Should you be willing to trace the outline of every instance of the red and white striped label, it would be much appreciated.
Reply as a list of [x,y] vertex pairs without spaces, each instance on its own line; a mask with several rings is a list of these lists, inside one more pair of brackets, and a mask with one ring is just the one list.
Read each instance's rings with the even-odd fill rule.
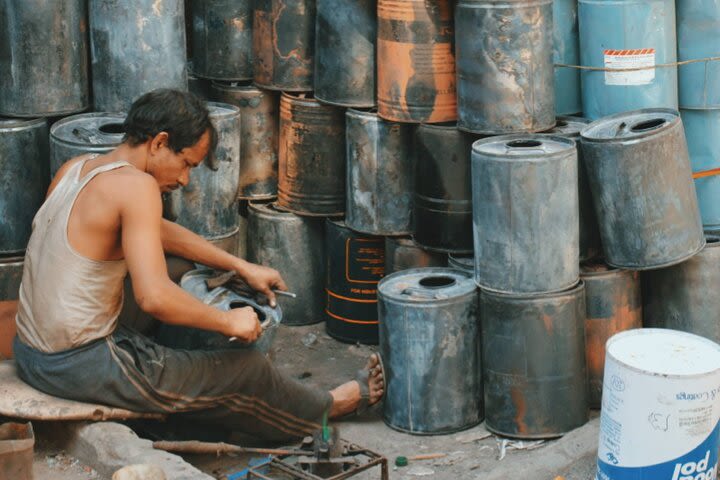
[[604,50],[604,66],[608,69],[620,69],[643,68],[642,70],[624,71],[605,71],[605,85],[646,85],[652,83],[655,77],[655,66],[656,64],[654,48],[646,48],[644,49],[624,49],[620,50],[608,49]]

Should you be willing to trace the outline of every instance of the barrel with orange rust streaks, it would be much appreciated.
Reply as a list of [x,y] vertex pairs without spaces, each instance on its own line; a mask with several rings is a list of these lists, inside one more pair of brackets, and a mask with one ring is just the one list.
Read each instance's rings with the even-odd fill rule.
[[378,41],[377,46],[378,78],[378,115],[387,120],[414,123],[435,123],[455,120],[457,115],[454,45],[453,0],[438,0],[431,2],[423,0],[378,0]]

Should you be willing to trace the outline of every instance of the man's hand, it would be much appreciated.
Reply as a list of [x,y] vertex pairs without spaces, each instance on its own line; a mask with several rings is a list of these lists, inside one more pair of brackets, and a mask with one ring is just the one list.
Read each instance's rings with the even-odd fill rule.
[[276,297],[272,289],[287,291],[287,287],[280,274],[277,270],[256,264],[246,263],[243,267],[242,272],[238,272],[248,285],[255,290],[264,294],[268,299],[270,306],[274,308],[276,305]]
[[251,306],[234,309],[225,312],[227,327],[223,333],[229,337],[235,337],[242,341],[250,343],[258,339],[262,333],[262,328],[255,310]]

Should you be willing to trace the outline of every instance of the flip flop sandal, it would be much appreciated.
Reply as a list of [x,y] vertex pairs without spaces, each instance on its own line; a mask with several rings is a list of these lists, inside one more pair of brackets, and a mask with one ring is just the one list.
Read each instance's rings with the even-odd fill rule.
[[[372,406],[379,402],[384,396],[384,391],[382,397],[372,404],[370,404],[370,392],[368,383],[369,381],[370,370],[364,368],[357,371],[354,380],[357,381],[360,387],[360,397],[361,397],[355,410],[346,416],[354,416],[361,415],[365,412]],[[378,360],[378,365],[380,368],[385,381],[385,371],[382,359],[379,353],[375,353]]]

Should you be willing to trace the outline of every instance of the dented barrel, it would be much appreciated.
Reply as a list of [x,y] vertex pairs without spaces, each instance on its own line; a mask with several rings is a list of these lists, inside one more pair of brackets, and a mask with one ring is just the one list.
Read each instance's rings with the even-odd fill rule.
[[[578,21],[578,0],[553,0],[553,60],[555,64],[579,65],[580,61]],[[580,83],[580,71],[574,68],[562,67],[555,67],[554,71],[555,83],[555,109],[557,115],[569,115],[576,114],[582,111]]]
[[475,133],[490,135],[542,131],[553,127],[555,123],[555,92],[554,88],[552,0],[526,0],[509,2],[505,0],[459,0],[456,11],[456,24],[458,96],[458,129]]
[[448,263],[447,256],[441,253],[428,251],[420,246],[409,237],[385,237],[385,267],[384,272],[386,276],[396,272],[415,268],[438,267],[446,267]]
[[[677,53],[678,61],[696,60],[711,57],[720,57],[720,3],[716,0],[682,0],[676,2],[677,16]],[[681,108],[690,108],[703,109],[707,108],[720,109],[720,61],[716,60],[679,65],[678,70],[679,94],[679,104]]]
[[440,0],[429,2],[422,0],[378,0],[377,77],[377,91],[378,115],[387,120],[414,123],[435,123],[455,120],[457,116],[456,88],[454,47],[453,0]]

